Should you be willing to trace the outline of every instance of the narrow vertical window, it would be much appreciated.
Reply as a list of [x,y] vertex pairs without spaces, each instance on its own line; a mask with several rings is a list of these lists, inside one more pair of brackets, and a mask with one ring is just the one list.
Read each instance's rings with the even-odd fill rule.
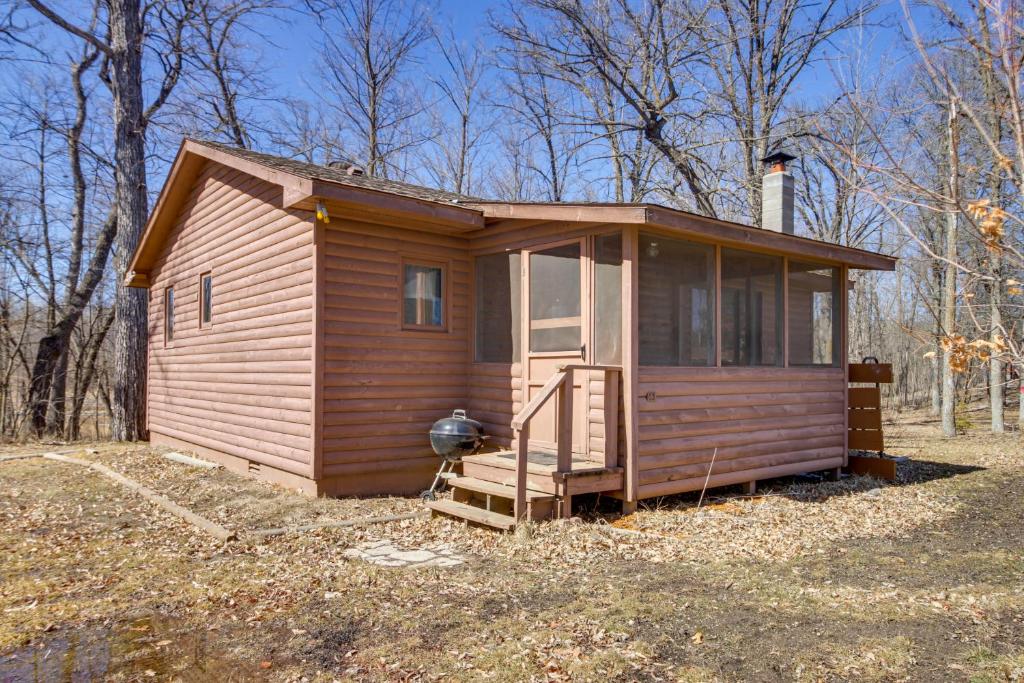
[[212,273],[205,273],[200,276],[200,327],[203,328],[209,327],[212,321]]
[[171,342],[174,336],[174,291],[173,287],[167,287],[165,290],[164,304],[165,344]]
[[445,279],[444,266],[407,263],[403,265],[403,327],[415,329],[444,330],[445,326],[445,306],[444,295]]

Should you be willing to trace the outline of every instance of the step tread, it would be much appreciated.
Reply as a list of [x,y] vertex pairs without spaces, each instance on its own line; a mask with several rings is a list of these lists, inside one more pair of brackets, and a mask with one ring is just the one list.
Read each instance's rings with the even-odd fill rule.
[[504,515],[463,503],[442,499],[444,500],[428,501],[426,504],[431,510],[504,530],[512,530],[517,524],[512,516]]
[[[475,478],[462,476],[448,482],[450,486],[485,494],[515,500],[515,487],[508,485]],[[525,498],[530,501],[555,499],[554,495],[546,492],[527,489]]]
[[[511,470],[515,468],[515,451],[500,451],[490,453],[476,454],[463,457],[463,462],[467,461]],[[616,473],[622,472],[623,468],[618,466],[606,467],[601,463],[576,459],[573,463],[573,470],[567,474],[571,476],[584,476],[589,474]],[[553,473],[554,467],[534,462],[528,462],[528,471],[534,473]]]

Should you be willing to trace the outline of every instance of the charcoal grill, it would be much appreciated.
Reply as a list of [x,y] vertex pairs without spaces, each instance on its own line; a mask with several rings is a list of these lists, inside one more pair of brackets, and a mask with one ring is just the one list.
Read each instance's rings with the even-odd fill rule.
[[420,493],[423,500],[435,500],[437,492],[446,480],[455,476],[453,469],[464,455],[471,454],[481,446],[486,438],[482,424],[475,420],[468,418],[465,409],[456,409],[451,416],[436,421],[431,428],[429,436],[432,449],[442,460],[439,470],[430,488]]

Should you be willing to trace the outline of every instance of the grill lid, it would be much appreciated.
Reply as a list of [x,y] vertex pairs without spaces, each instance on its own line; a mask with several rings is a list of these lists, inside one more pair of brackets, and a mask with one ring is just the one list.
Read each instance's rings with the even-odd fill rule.
[[443,418],[434,423],[430,431],[430,441],[434,452],[446,459],[457,459],[476,450],[481,444],[484,438],[483,433],[483,426],[480,422],[467,418],[464,410],[455,410],[451,417]]
[[461,409],[454,411],[451,417],[443,418],[435,422],[430,431],[432,435],[458,436],[468,438],[475,438],[479,437],[483,430],[483,426],[480,422],[466,417],[466,411]]

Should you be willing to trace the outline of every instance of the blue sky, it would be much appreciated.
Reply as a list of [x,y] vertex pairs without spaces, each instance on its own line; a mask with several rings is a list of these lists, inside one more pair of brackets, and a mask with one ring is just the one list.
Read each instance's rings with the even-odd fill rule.
[[[293,88],[296,76],[310,72],[317,67],[317,46],[320,40],[319,30],[310,16],[291,13],[291,21],[287,23],[281,22],[278,18],[262,17],[256,22],[256,27],[281,49],[264,47],[268,65],[272,65],[271,79],[283,95]],[[441,26],[451,25],[457,37],[468,43],[488,36],[488,9],[500,9],[502,3],[498,0],[436,0],[438,7],[436,21]]]

